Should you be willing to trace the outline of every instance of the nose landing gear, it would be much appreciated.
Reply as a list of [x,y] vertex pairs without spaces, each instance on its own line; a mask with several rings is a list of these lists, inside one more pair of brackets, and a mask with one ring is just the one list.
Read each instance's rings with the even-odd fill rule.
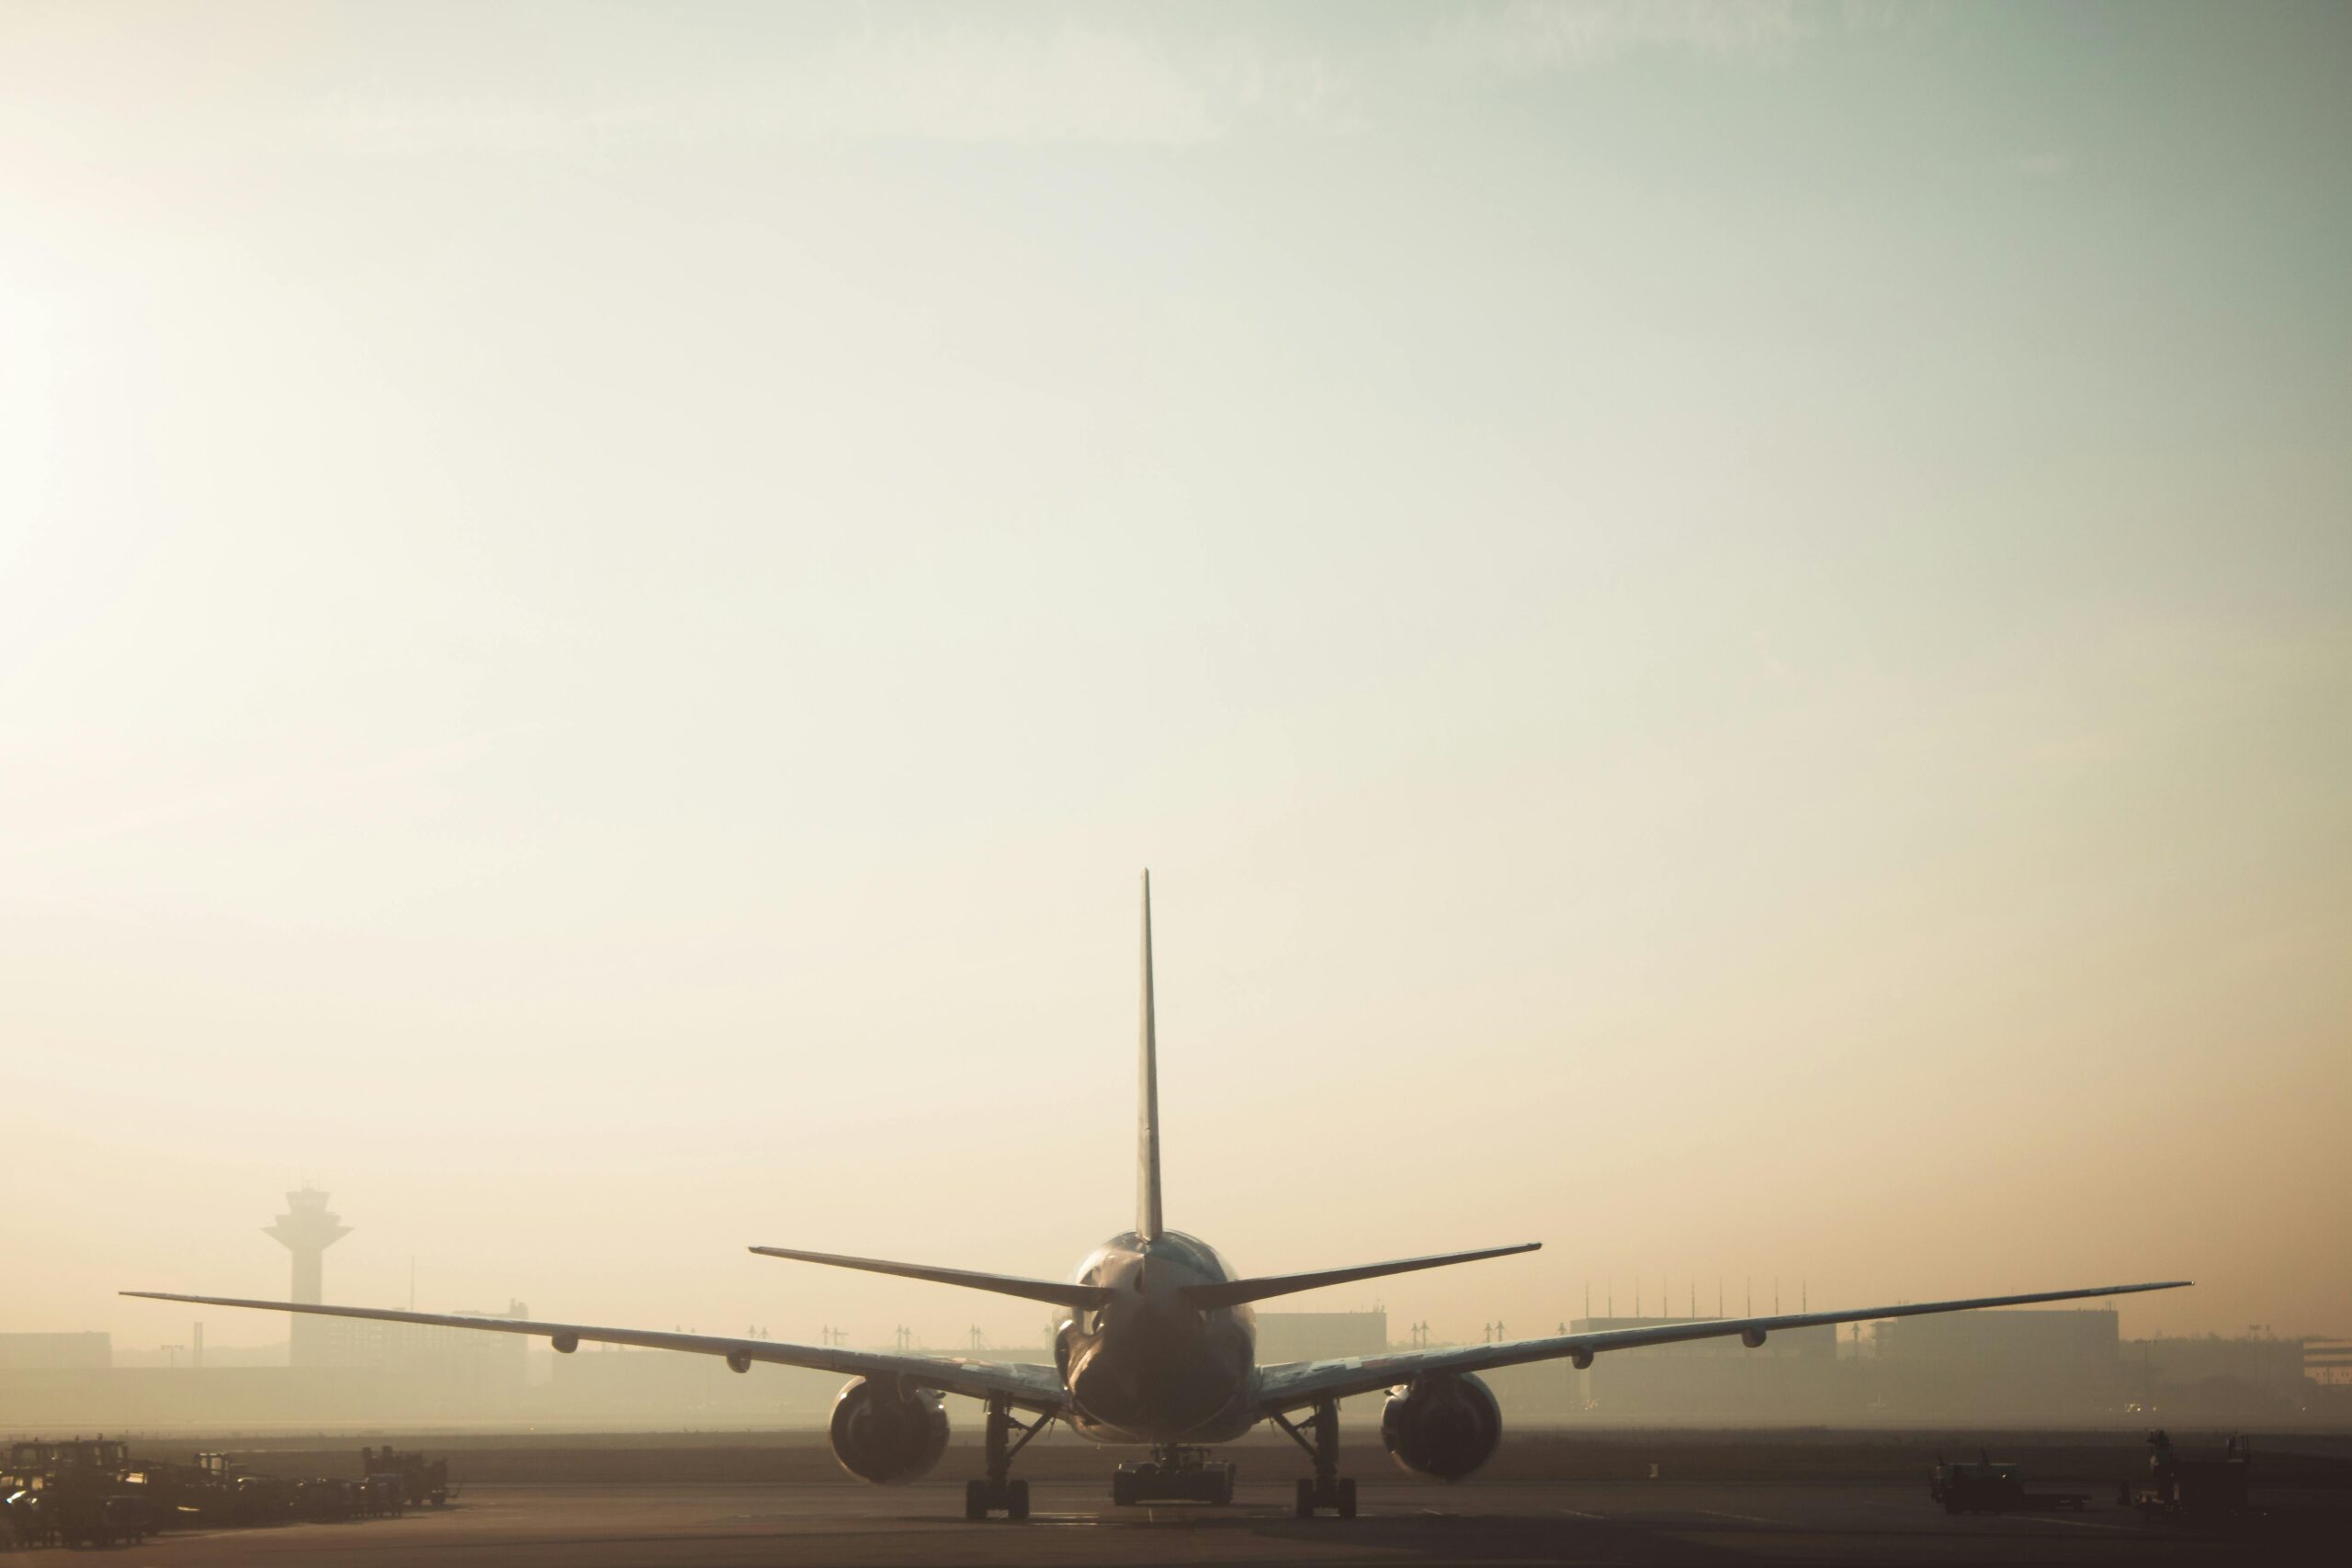
[[1295,1507],[1297,1518],[1308,1518],[1326,1509],[1344,1519],[1354,1517],[1358,1509],[1354,1479],[1337,1475],[1339,1430],[1336,1401],[1327,1400],[1318,1403],[1306,1423],[1312,1438],[1280,1412],[1273,1416],[1274,1422],[1309,1454],[1315,1468],[1315,1476],[1297,1481]]
[[1152,1461],[1121,1464],[1114,1474],[1112,1495],[1114,1505],[1123,1506],[1154,1501],[1186,1500],[1221,1506],[1231,1503],[1238,1467],[1231,1463],[1209,1463],[1207,1449],[1171,1444],[1157,1445]]
[[[998,1397],[988,1401],[984,1449],[986,1477],[967,1481],[964,1516],[970,1521],[983,1520],[994,1512],[1002,1512],[1009,1520],[1021,1521],[1029,1517],[1029,1492],[1027,1481],[1009,1478],[1011,1460],[1053,1420],[1052,1416],[1040,1416],[1026,1427],[1012,1418],[1008,1403]],[[1010,1440],[1012,1432],[1022,1433],[1018,1442]]]

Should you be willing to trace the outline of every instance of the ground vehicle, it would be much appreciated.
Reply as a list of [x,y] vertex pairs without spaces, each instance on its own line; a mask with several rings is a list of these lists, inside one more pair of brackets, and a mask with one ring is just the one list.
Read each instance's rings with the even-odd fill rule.
[[366,1476],[359,1488],[359,1511],[366,1516],[399,1516],[406,1507],[406,1484],[404,1477],[396,1472],[382,1472]]
[[0,1551],[16,1545],[113,1545],[139,1543],[150,1535],[172,1527],[237,1528],[301,1521],[323,1522],[403,1512],[412,1495],[437,1505],[447,1497],[446,1461],[427,1464],[421,1454],[366,1451],[373,1472],[359,1478],[300,1478],[252,1471],[232,1452],[197,1452],[188,1463],[130,1459],[126,1443],[102,1439],[17,1442],[7,1452],[0,1476]]
[[107,1545],[141,1540],[150,1530],[149,1513],[144,1496],[128,1486],[129,1458],[125,1443],[99,1438],[57,1442],[32,1439],[12,1445],[4,1483],[9,1523],[19,1538],[31,1544]]
[[2012,1462],[1992,1461],[1981,1453],[1977,1462],[1939,1461],[1931,1472],[1929,1493],[1949,1513],[2003,1512],[2060,1508],[2080,1509],[2088,1502],[2087,1492],[2027,1492],[2021,1466]]
[[55,1540],[65,1546],[136,1544],[143,1540],[151,1529],[145,1500],[137,1495],[66,1486],[52,1493],[55,1510],[53,1527]]
[[1153,1461],[1118,1465],[1114,1476],[1113,1497],[1115,1504],[1125,1505],[1147,1499],[1191,1500],[1220,1505],[1231,1503],[1237,1465],[1209,1461],[1209,1450],[1176,1447]]
[[1998,1512],[2021,1506],[2025,1501],[2020,1468],[2013,1463],[1996,1463],[1981,1457],[1978,1461],[1945,1461],[1939,1460],[1930,1475],[1929,1495],[1941,1504],[1947,1513]]
[[443,1506],[449,1495],[447,1459],[427,1461],[422,1451],[398,1452],[388,1444],[381,1449],[363,1448],[361,1473],[366,1477],[386,1472],[396,1474],[401,1478],[405,1504],[410,1506]]
[[358,1511],[360,1483],[340,1478],[315,1478],[296,1483],[296,1517],[313,1522],[337,1521],[350,1518]]
[[2172,1517],[2206,1521],[2233,1519],[2248,1513],[2249,1506],[2250,1444],[2240,1435],[2228,1437],[2221,1458],[2186,1460],[2177,1457],[2168,1432],[2160,1429],[2149,1435],[2151,1485],[2134,1495],[2126,1484],[2124,1500],[2141,1508],[2150,1519]]
[[148,1507],[151,1530],[202,1525],[225,1525],[232,1522],[233,1491],[202,1465],[144,1461],[124,1475],[125,1490],[144,1497]]
[[12,1487],[0,1495],[0,1549],[50,1544],[53,1537],[52,1514],[43,1495],[22,1487]]

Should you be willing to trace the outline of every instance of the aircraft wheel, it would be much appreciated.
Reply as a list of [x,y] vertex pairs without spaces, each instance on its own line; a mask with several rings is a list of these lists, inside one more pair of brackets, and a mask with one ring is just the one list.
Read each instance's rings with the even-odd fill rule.
[[987,1518],[988,1511],[987,1483],[979,1479],[967,1480],[965,1495],[965,1517],[967,1521],[979,1521]]
[[1315,1484],[1310,1479],[1302,1478],[1296,1483],[1295,1500],[1295,1517],[1303,1519],[1313,1517],[1315,1511]]
[[1132,1506],[1136,1499],[1133,1475],[1125,1472],[1114,1472],[1112,1487],[1112,1496],[1114,1506]]
[[1338,1515],[1343,1519],[1353,1519],[1357,1515],[1356,1483],[1352,1478],[1341,1478],[1336,1483]]

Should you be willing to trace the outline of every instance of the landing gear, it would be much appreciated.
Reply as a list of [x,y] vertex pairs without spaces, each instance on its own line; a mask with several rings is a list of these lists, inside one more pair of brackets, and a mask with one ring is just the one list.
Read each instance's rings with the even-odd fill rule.
[[1231,1463],[1210,1463],[1207,1449],[1171,1444],[1157,1445],[1151,1461],[1120,1464],[1113,1478],[1112,1495],[1114,1505],[1124,1506],[1148,1502],[1185,1499],[1220,1506],[1231,1503],[1238,1467]]
[[1295,1507],[1297,1517],[1307,1518],[1328,1509],[1342,1519],[1354,1517],[1358,1509],[1354,1479],[1337,1475],[1339,1428],[1336,1400],[1318,1403],[1306,1424],[1306,1433],[1281,1414],[1274,1415],[1274,1422],[1309,1454],[1315,1465],[1315,1476],[1297,1481]]
[[[984,1448],[985,1477],[967,1481],[965,1496],[965,1517],[970,1521],[983,1520],[994,1512],[1002,1512],[1010,1521],[1024,1520],[1030,1516],[1028,1482],[1009,1477],[1012,1458],[1050,1423],[1051,1416],[1041,1416],[1026,1427],[1012,1418],[1008,1402],[997,1397],[988,1401]],[[1012,1441],[1011,1433],[1022,1433],[1018,1441]]]

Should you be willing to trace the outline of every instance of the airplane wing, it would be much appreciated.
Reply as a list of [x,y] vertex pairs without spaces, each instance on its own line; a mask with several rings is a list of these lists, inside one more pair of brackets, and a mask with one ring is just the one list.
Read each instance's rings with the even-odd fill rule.
[[2175,1280],[1877,1307],[1863,1310],[1688,1321],[1523,1340],[1407,1351],[1389,1355],[1273,1365],[1260,1369],[1260,1409],[1265,1415],[1404,1384],[1427,1374],[1471,1372],[1564,1357],[1585,1366],[1593,1355],[1629,1348],[1737,1336],[1755,1348],[1771,1332],[1880,1319],[2165,1290],[2189,1285],[2191,1281]]
[[897,1378],[912,1386],[983,1399],[1002,1398],[1022,1408],[1059,1416],[1069,1408],[1068,1395],[1057,1369],[1040,1364],[991,1362],[970,1358],[887,1353],[831,1347],[817,1348],[775,1341],[526,1320],[126,1291],[124,1296],[204,1305],[285,1312],[545,1337],[561,1349],[590,1342],[720,1356],[738,1371],[747,1371],[752,1362],[765,1362],[873,1378]]

